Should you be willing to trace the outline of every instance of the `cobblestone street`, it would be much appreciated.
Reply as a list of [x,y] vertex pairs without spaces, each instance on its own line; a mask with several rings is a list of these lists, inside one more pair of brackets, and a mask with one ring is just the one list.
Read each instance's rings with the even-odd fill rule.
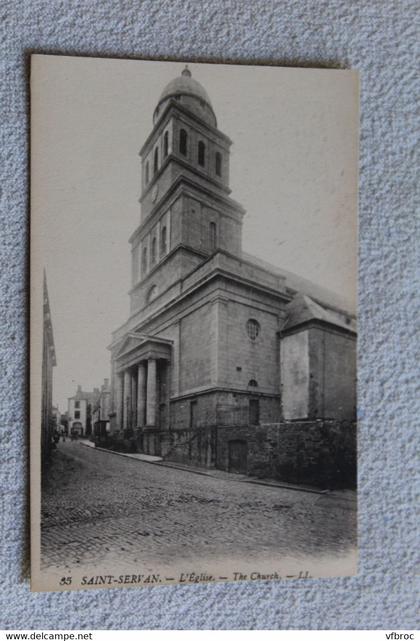
[[274,562],[283,558],[301,559],[305,568],[304,560],[322,556],[335,558],[340,568],[340,560],[354,554],[356,542],[356,518],[354,492],[320,494],[254,484],[226,474],[221,479],[127,458],[67,441],[55,450],[42,497],[42,567],[56,570],[60,568],[118,566],[121,570],[149,566],[158,560],[160,566],[179,560],[246,559],[250,562],[265,559]]

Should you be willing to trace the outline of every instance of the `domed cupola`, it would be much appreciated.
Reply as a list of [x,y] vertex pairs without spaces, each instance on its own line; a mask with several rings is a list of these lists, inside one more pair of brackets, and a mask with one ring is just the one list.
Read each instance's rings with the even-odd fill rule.
[[182,74],[170,82],[164,89],[160,97],[153,116],[153,122],[156,123],[169,101],[173,99],[179,102],[184,107],[213,127],[217,127],[216,117],[212,107],[210,99],[205,89],[198,81],[193,78],[190,70],[187,65],[182,72]]

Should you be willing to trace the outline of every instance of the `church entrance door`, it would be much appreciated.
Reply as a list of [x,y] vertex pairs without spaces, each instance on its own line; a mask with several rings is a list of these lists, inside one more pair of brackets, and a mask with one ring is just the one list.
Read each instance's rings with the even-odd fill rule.
[[229,442],[228,446],[229,454],[229,458],[228,471],[233,473],[246,474],[247,472],[247,442],[243,440],[233,440]]

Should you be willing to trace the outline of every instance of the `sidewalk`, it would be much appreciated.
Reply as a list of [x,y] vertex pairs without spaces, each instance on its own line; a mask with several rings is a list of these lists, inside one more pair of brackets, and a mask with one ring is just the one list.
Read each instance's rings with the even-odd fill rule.
[[80,441],[80,445],[90,447],[103,452],[134,459],[140,461],[167,468],[176,469],[199,475],[228,481],[252,484],[291,490],[299,492],[315,494],[322,496],[332,502],[338,501],[343,508],[357,510],[357,496],[355,490],[324,490],[314,487],[302,485],[297,485],[273,479],[258,478],[241,474],[232,473],[212,468],[201,468],[170,461],[166,461],[161,457],[138,453],[124,453],[104,448],[96,447],[95,444],[89,441]]
[[83,445],[101,451],[136,459],[144,462],[155,463],[164,460],[160,457],[137,453],[129,453],[119,452],[105,448],[97,447],[93,442],[89,441],[80,441],[80,445]]

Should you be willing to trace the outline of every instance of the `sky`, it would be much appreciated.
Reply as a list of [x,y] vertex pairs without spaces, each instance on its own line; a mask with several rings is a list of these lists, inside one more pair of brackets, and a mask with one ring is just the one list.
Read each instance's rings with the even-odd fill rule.
[[[39,281],[42,267],[46,269],[57,360],[54,370],[54,401],[63,413],[78,384],[88,391],[110,376],[110,333],[128,319],[131,270],[129,237],[140,222],[140,149],[151,130],[153,111],[166,84],[183,71],[184,63],[175,63],[38,55],[32,58],[31,75],[31,222],[32,282]],[[205,64],[189,63],[189,70],[208,92],[221,130],[231,138],[230,177],[231,196],[247,210],[243,223],[243,249],[275,265],[304,277],[334,292],[351,312],[356,309],[358,113],[357,108],[358,86],[356,73],[348,71]]]

